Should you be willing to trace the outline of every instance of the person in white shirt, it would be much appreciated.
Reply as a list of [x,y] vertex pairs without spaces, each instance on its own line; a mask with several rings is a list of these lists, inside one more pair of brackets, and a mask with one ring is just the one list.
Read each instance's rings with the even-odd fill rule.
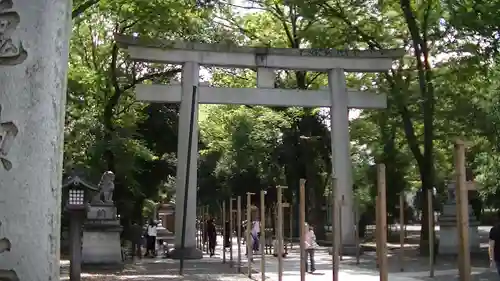
[[156,254],[156,245],[157,227],[157,223],[152,219],[151,218],[147,227],[147,250],[145,255],[147,256],[148,254],[155,258]]
[[[305,237],[304,242],[305,243],[304,247],[306,252],[305,255],[305,261],[304,259],[306,272],[308,272],[312,273],[316,270],[315,267],[314,254],[315,250],[318,246],[317,241],[316,243],[316,238],[313,227],[310,225],[306,224],[305,228],[306,232],[304,233]],[[310,271],[308,271],[308,258],[309,256],[311,266],[310,267]]]
[[251,234],[253,239],[252,239],[253,244],[252,246],[254,252],[259,251],[259,247],[260,227],[260,221],[253,221],[252,226]]

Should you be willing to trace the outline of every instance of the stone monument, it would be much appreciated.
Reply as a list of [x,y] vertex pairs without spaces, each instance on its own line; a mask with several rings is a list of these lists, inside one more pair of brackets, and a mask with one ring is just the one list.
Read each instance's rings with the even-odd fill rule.
[[60,280],[59,249],[61,202],[61,193],[65,102],[66,95],[69,41],[71,36],[72,24],[71,18],[72,6],[71,1],[48,0],[0,0],[0,108],[0,221],[0,280]]
[[[438,220],[440,228],[439,235],[439,255],[458,255],[459,246],[458,228],[457,211],[455,191],[456,189],[455,182],[451,182],[448,186],[448,201],[444,204],[442,213]],[[478,231],[479,222],[473,213],[472,206],[468,203],[469,223],[469,237],[470,253],[476,253],[480,251],[480,243]],[[474,182],[469,180],[467,183],[468,189],[473,188]]]
[[160,219],[157,226],[157,238],[159,246],[165,251],[169,251],[171,246],[173,246],[174,239],[175,237],[173,232],[168,229],[174,224],[170,222],[170,227],[169,226],[169,221],[173,222],[175,211],[175,204],[160,204],[158,207],[158,216]]
[[89,210],[87,213],[87,220],[84,226],[82,252],[82,263],[85,265],[122,265],[122,256],[120,240],[120,235],[122,228],[117,217],[117,212],[113,201],[114,179],[114,172],[108,171],[102,175],[101,180],[98,186],[99,191],[91,201]]
[[161,221],[163,226],[166,228],[168,233],[174,233],[175,231],[175,226],[174,222],[175,218],[175,203],[168,203],[164,204],[161,204],[158,209],[158,215]]

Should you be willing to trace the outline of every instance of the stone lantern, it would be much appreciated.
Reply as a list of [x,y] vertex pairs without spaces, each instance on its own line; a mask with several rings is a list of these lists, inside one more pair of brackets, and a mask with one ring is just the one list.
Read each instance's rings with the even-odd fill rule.
[[63,193],[63,202],[65,202],[65,211],[68,212],[70,219],[69,231],[70,269],[70,281],[80,281],[82,254],[81,248],[82,244],[82,238],[81,236],[82,226],[86,217],[88,207],[88,203],[90,200],[92,192],[97,191],[97,188],[86,182],[79,176],[75,173],[66,178],[62,185]]
[[[448,185],[448,201],[443,205],[443,209],[438,221],[440,227],[439,234],[439,255],[458,255],[459,246],[459,240],[458,231],[459,223],[457,219],[456,189],[456,185],[455,181],[451,181]],[[470,253],[481,253],[480,242],[480,238],[478,228],[480,223],[477,219],[474,213],[470,202],[468,202],[469,230],[468,228],[469,236],[469,249]],[[473,180],[473,179],[466,181],[466,187],[469,193],[478,189],[478,183]]]
[[90,201],[92,193],[98,191],[98,189],[92,185],[83,180],[80,176],[72,175],[67,178],[64,182],[62,187],[63,191],[63,199],[65,203],[65,210],[70,212],[73,211],[77,211],[86,210],[88,206],[88,202]]

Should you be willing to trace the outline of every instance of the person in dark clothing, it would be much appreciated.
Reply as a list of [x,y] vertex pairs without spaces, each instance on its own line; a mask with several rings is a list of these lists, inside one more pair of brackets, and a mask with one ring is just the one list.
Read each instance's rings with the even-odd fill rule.
[[229,248],[231,246],[230,235],[232,230],[230,229],[230,225],[229,221],[226,221],[225,224],[224,242],[224,246],[225,248]]
[[[499,275],[500,275],[500,223],[498,223],[493,227],[491,229],[489,235],[489,249],[488,253],[489,253],[490,264],[492,267],[495,266]],[[500,211],[497,215],[500,222]]]
[[204,245],[208,242],[207,239],[208,239],[207,234],[207,227],[209,219],[205,219],[203,223],[202,230],[203,234],[202,232],[203,239],[202,237],[203,245],[204,248],[206,246]]
[[240,231],[241,235],[240,240],[241,238],[241,243],[244,245],[246,241],[246,223],[244,220],[241,224]]
[[215,251],[216,241],[217,234],[215,224],[213,219],[209,219],[207,223],[206,230],[206,236],[208,240],[208,244],[210,256],[211,257],[215,255]]
[[143,229],[141,225],[134,221],[130,229],[130,239],[132,246],[132,257],[138,256],[136,257],[141,258],[142,258],[142,249],[141,244],[142,246],[143,233]]

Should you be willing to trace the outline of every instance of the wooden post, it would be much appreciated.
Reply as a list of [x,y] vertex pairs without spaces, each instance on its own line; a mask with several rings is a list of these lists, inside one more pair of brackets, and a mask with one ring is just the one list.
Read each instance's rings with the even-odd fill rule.
[[[287,235],[285,233],[284,228],[285,230],[284,223],[285,225],[284,211],[283,213],[283,247],[285,252],[284,253],[286,256],[288,253],[288,246],[290,246],[286,243],[285,238],[287,238]],[[282,204],[282,208],[289,208],[290,211],[291,206],[292,205],[285,200]]]
[[456,186],[457,216],[458,224],[459,244],[459,281],[467,281],[471,280],[471,274],[469,244],[469,235],[468,231],[469,227],[468,198],[466,182],[465,161],[465,144],[458,139],[455,145],[455,154]]
[[305,281],[305,257],[306,259],[305,250],[305,235],[304,237],[305,231],[305,187],[306,179],[300,179],[299,196],[299,231],[300,231],[299,235],[300,239],[300,279],[301,281]]
[[[206,207],[206,217],[209,218],[213,218],[213,214],[210,214],[210,207],[208,204]],[[209,253],[208,240],[208,236],[207,239],[207,244],[206,248],[208,254]]]
[[[198,228],[199,230],[199,225],[198,221],[199,217],[199,210],[197,206],[196,208],[196,213],[195,230],[195,242],[196,248],[199,248],[199,242],[198,237],[199,233]],[[163,224],[166,228],[166,224],[164,223]]]
[[434,228],[433,195],[433,190],[427,190],[427,199],[428,205],[427,203],[428,210],[427,208],[428,216],[428,222],[429,240],[428,238],[429,244],[429,263],[430,277],[434,277],[434,259],[433,261],[434,253]]
[[203,250],[203,211],[202,207],[200,207],[198,208],[199,214],[198,212],[199,216],[198,231],[198,242],[199,248],[202,252]]
[[338,281],[339,268],[340,260],[340,238],[341,234],[339,225],[340,223],[338,214],[339,206],[337,198],[337,179],[333,177],[332,182],[332,260],[333,264],[332,268],[333,274],[333,281]]
[[292,209],[293,203],[293,197],[289,206],[289,237],[290,249],[293,249],[293,207]]
[[266,191],[262,190],[260,193],[260,220],[261,224],[260,229],[261,236],[260,234],[261,248],[260,250],[261,254],[261,280],[265,280],[266,278],[265,273],[266,269],[265,264],[265,247],[266,243],[265,241],[266,237],[265,232],[266,227],[265,220],[265,199]]
[[[208,217],[208,213],[209,209],[208,206],[204,206],[203,209],[203,222],[204,220],[203,227],[203,236],[201,237],[205,237],[206,233],[207,221]],[[203,241],[203,247],[208,255],[209,252],[208,245],[208,238],[207,236],[205,241]]]
[[237,259],[237,263],[238,273],[241,273],[241,234],[242,236],[241,229],[241,196],[238,196],[237,199],[237,252],[238,254]]
[[283,244],[284,240],[283,229],[283,204],[282,195],[283,189],[284,189],[288,188],[285,186],[278,186],[277,189],[277,208],[278,206],[277,214],[278,220],[277,231],[278,247],[277,251],[278,257],[278,281],[282,281],[283,277],[283,250],[284,246]]
[[[199,249],[199,218],[199,207],[197,207],[196,210],[196,217],[195,230],[196,235],[195,237],[196,247]],[[164,225],[165,227],[167,226],[165,225]]]
[[229,229],[230,227],[229,234],[229,239],[230,243],[229,248],[230,252],[230,266],[232,269],[233,265],[233,235],[234,231],[233,214],[233,200],[235,200],[234,198],[230,198],[229,205],[230,212],[229,213]]
[[[380,220],[380,200],[378,195],[375,198],[376,226],[375,230],[376,246],[376,267],[380,269],[381,252],[380,250],[382,246],[381,247],[380,240],[380,233],[381,233],[380,229],[381,225]],[[378,190],[377,193],[378,194]]]
[[255,195],[252,193],[247,192],[247,220],[246,239],[247,251],[248,271],[248,277],[251,278],[252,266],[253,254],[252,256],[253,252],[252,246],[253,242],[251,238],[251,229],[252,225],[251,218],[251,195]]
[[[81,281],[81,264],[82,256],[81,249],[82,241],[81,232],[83,224],[85,220],[85,212],[78,210],[69,211],[71,217],[70,222],[70,271],[70,281]],[[9,277],[3,278],[1,271],[0,274],[0,279],[7,280],[19,280],[16,278],[10,279]],[[135,248],[131,250],[135,251]]]
[[222,205],[222,234],[223,241],[222,245],[223,255],[223,263],[226,263],[226,255],[225,242],[226,224],[225,225],[226,219],[226,202],[227,201],[223,200]]
[[399,213],[400,231],[399,235],[400,241],[400,250],[399,257],[400,267],[400,271],[403,272],[404,271],[404,267],[405,261],[404,262],[405,257],[404,253],[405,249],[404,245],[405,241],[405,223],[404,212],[405,208],[404,192],[401,192],[399,198]]
[[359,209],[359,204],[357,201],[354,207],[354,217],[355,221],[354,230],[355,234],[356,252],[356,264],[359,265],[360,263],[360,249],[359,230]]
[[202,205],[201,207],[199,207],[200,222],[199,223],[199,235],[200,233],[199,244],[200,249],[202,252],[204,251],[203,244],[204,225],[203,207]]
[[386,205],[386,173],[385,164],[378,164],[378,175],[377,179],[378,191],[378,200],[379,204],[378,208],[379,218],[379,225],[377,225],[377,229],[380,229],[379,236],[380,254],[379,259],[380,281],[388,281],[387,254],[387,219],[386,212],[387,214]]
[[[338,214],[338,222],[339,220],[338,227],[341,234],[342,232],[342,210],[344,203],[344,195],[342,195],[339,203]],[[339,257],[340,261],[343,261],[342,244],[342,237],[340,234],[339,239]]]
[[[274,202],[271,214],[272,219],[274,223],[273,235],[274,235],[276,241],[278,241],[277,238],[278,232],[277,228],[278,222],[277,208],[277,204],[278,203]],[[274,255],[274,250],[278,251],[277,250],[275,246],[273,242],[273,253]]]

